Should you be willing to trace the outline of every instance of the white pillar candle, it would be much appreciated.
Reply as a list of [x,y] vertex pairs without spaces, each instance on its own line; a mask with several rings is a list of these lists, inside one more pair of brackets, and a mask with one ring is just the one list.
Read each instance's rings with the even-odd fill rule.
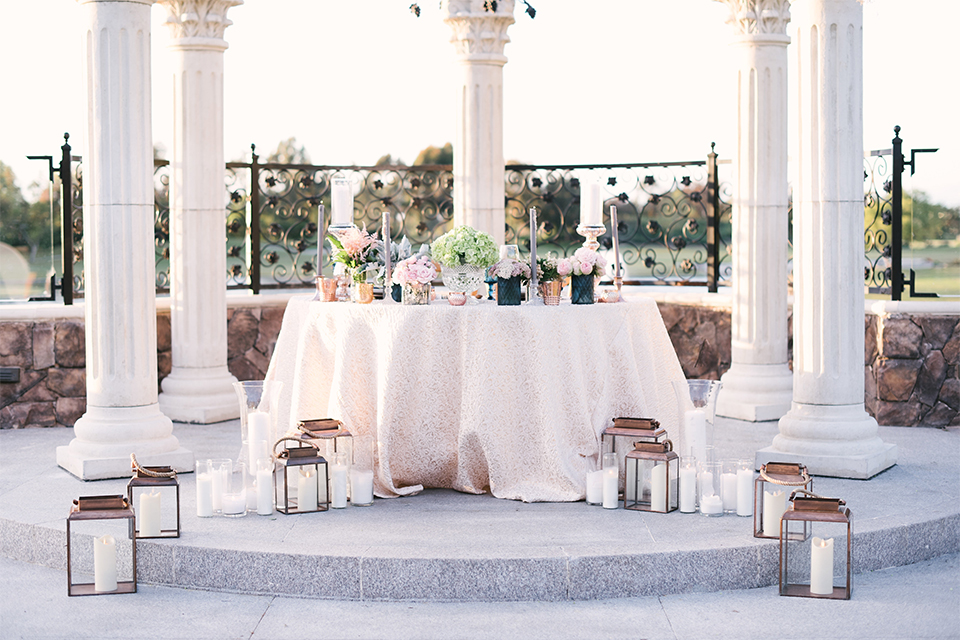
[[256,481],[257,513],[260,515],[272,515],[273,511],[273,472],[268,468],[257,469]]
[[710,494],[712,495],[702,496],[700,504],[700,511],[704,514],[722,514],[723,510],[723,502],[721,497],[715,494]]
[[336,462],[332,465],[331,476],[331,507],[337,509],[347,507],[347,488],[348,468],[346,463]]
[[608,509],[614,509],[618,508],[619,500],[618,489],[619,469],[616,467],[611,467],[603,470],[602,494],[603,498],[602,503],[603,508]]
[[347,179],[333,179],[331,201],[332,199],[332,210],[331,221],[333,225],[349,225],[353,223],[353,198],[352,189]]
[[373,471],[351,468],[350,472],[351,498],[351,503],[355,505],[360,505],[364,506],[369,505],[373,502]]
[[599,226],[602,222],[602,204],[600,192],[600,184],[592,180],[585,183],[581,183],[583,187],[580,205],[581,209],[580,216],[580,224],[584,226]]
[[223,494],[222,499],[222,510],[225,515],[238,515],[244,513],[247,507],[246,490],[237,493]]
[[212,498],[212,507],[214,511],[222,511],[223,506],[222,502],[223,498],[223,493],[227,472],[227,470],[222,467],[215,467],[212,472],[212,482],[211,486]]
[[596,505],[600,505],[603,500],[603,469],[586,473],[586,500],[587,504]]
[[161,494],[155,490],[148,494],[145,492],[140,493],[138,509],[136,514],[139,533],[139,537],[159,537],[161,533],[160,519],[161,517]]
[[721,473],[721,493],[724,510],[728,512],[735,512],[737,509],[737,477],[735,473]]
[[266,456],[262,450],[270,439],[271,423],[269,414],[261,411],[251,411],[247,417],[247,436],[249,451],[248,458],[251,465],[255,464],[256,460]]
[[99,592],[109,592],[117,590],[117,565],[116,542],[113,536],[105,535],[94,539],[94,589]]
[[693,409],[685,412],[684,417],[684,450],[681,454],[695,457],[698,461],[707,462],[706,451],[707,442],[706,439],[706,415],[704,411],[700,409]]
[[667,512],[667,465],[661,463],[654,466],[652,470],[650,487],[651,495],[651,510],[659,512]]
[[621,278],[618,230],[618,225],[617,210],[616,206],[611,206],[610,209],[611,227],[614,255],[615,277]]
[[818,537],[813,537],[811,544],[810,592],[817,595],[831,595],[833,590],[833,574],[834,542],[832,538],[824,540]]
[[313,511],[317,509],[318,505],[317,475],[313,469],[299,469],[297,494],[298,496],[298,511]]
[[714,476],[712,472],[706,471],[700,473],[700,483],[701,499],[704,497],[715,494],[714,481]]
[[211,517],[213,514],[213,481],[211,472],[204,472],[198,474],[196,478],[197,504],[197,517]]
[[748,468],[742,468],[737,471],[737,516],[753,516],[753,502],[754,480],[753,471]]
[[780,519],[786,509],[787,495],[785,491],[778,491],[770,492],[765,490],[763,502],[762,525],[763,535],[768,536],[779,537],[780,533]]
[[679,471],[679,485],[680,501],[679,508],[682,513],[692,513],[696,511],[696,469],[692,467],[681,467]]

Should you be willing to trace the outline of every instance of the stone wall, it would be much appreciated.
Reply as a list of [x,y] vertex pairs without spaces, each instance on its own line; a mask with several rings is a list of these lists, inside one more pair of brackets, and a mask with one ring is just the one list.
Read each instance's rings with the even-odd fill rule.
[[[882,425],[923,426],[960,425],[960,375],[957,358],[960,351],[960,316],[904,314],[886,315],[865,315],[865,406]],[[0,383],[0,428],[71,426],[85,411],[84,327],[82,319],[51,319],[47,320],[0,322],[0,365],[21,367],[20,383]],[[688,378],[717,379],[730,368],[731,325],[729,308],[661,302],[657,303],[684,372]],[[239,307],[228,310],[228,368],[240,380],[264,379],[280,328],[286,301],[282,300],[273,306]],[[157,320],[158,372],[160,380],[169,373],[171,365],[170,312],[160,311]],[[792,345],[792,330],[788,330],[788,338]]]

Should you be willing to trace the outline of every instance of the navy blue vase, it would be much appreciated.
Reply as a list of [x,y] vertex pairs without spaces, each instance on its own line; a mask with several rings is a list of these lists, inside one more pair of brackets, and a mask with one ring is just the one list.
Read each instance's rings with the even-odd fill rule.
[[594,275],[574,275],[571,276],[571,300],[572,304],[594,304]]
[[402,285],[398,284],[392,284],[391,291],[391,296],[394,301],[398,303],[402,302]]
[[521,300],[520,277],[516,276],[508,279],[497,277],[497,301],[498,305],[520,305]]

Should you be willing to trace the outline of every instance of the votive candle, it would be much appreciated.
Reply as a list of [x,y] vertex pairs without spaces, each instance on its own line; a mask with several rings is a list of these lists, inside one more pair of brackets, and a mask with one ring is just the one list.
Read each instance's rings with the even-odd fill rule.
[[107,592],[116,591],[118,587],[117,580],[117,564],[116,541],[112,535],[106,535],[94,539],[94,589],[99,592]]

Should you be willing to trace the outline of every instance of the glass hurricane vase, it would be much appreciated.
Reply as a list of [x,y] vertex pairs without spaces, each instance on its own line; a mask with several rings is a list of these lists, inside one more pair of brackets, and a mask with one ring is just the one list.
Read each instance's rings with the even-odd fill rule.
[[471,294],[481,288],[484,282],[486,269],[475,265],[462,265],[454,267],[449,267],[444,265],[442,268],[442,281],[449,291]]

